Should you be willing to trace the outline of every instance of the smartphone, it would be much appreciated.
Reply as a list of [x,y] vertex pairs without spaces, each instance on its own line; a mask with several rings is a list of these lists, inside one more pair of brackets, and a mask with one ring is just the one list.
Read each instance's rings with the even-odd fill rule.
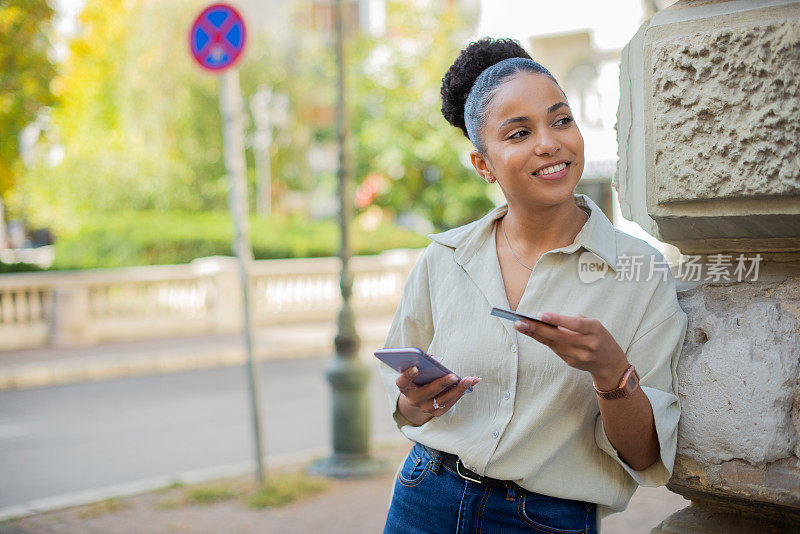
[[[424,386],[432,381],[452,373],[448,368],[420,349],[415,347],[407,347],[403,348],[378,349],[373,353],[376,357],[397,371],[402,372],[415,365],[419,370],[419,374],[411,381],[418,386]],[[462,378],[458,377],[459,383]]]
[[522,319],[528,320],[544,324],[552,327],[557,328],[557,325],[554,325],[533,317],[531,317],[508,310],[503,309],[495,307],[493,307],[490,313],[491,315],[510,320],[515,321]]

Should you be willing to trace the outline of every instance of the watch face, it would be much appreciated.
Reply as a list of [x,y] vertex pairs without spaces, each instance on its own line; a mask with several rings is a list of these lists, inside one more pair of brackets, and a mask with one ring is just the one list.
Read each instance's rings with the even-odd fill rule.
[[635,390],[638,384],[638,376],[634,371],[629,377],[626,383],[623,387],[627,394]]

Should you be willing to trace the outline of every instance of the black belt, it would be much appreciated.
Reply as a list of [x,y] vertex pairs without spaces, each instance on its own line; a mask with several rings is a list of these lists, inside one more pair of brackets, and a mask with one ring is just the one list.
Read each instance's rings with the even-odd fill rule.
[[460,458],[454,454],[438,451],[442,458],[442,464],[466,480],[494,487],[507,488],[511,485],[518,487],[513,481],[495,479],[490,477],[482,476],[466,468],[460,460]]

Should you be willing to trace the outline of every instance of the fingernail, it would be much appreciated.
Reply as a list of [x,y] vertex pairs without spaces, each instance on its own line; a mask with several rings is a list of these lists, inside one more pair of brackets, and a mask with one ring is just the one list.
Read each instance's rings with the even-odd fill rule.
[[449,383],[454,384],[458,382],[459,381],[458,377],[454,376],[451,376],[449,380]]
[[546,313],[541,313],[539,316],[540,319],[544,321],[549,321],[552,319],[552,315],[549,313],[548,313],[544,312]]
[[476,377],[473,382],[473,385],[476,384],[482,380],[482,378],[478,377]]
[[416,376],[419,372],[418,368],[415,366],[413,366],[410,372],[411,376]]
[[522,321],[516,321],[514,325],[517,330],[523,331],[527,331],[528,327],[527,323],[526,323]]

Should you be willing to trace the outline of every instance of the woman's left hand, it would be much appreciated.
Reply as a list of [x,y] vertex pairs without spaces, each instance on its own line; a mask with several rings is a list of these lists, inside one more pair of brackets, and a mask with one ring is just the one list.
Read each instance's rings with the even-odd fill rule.
[[551,326],[532,321],[520,320],[515,323],[516,330],[548,346],[571,367],[587,371],[592,375],[595,386],[603,391],[615,389],[629,364],[623,351],[599,320],[588,318],[581,315],[571,316],[549,313],[544,313],[539,316],[541,320],[556,326]]

